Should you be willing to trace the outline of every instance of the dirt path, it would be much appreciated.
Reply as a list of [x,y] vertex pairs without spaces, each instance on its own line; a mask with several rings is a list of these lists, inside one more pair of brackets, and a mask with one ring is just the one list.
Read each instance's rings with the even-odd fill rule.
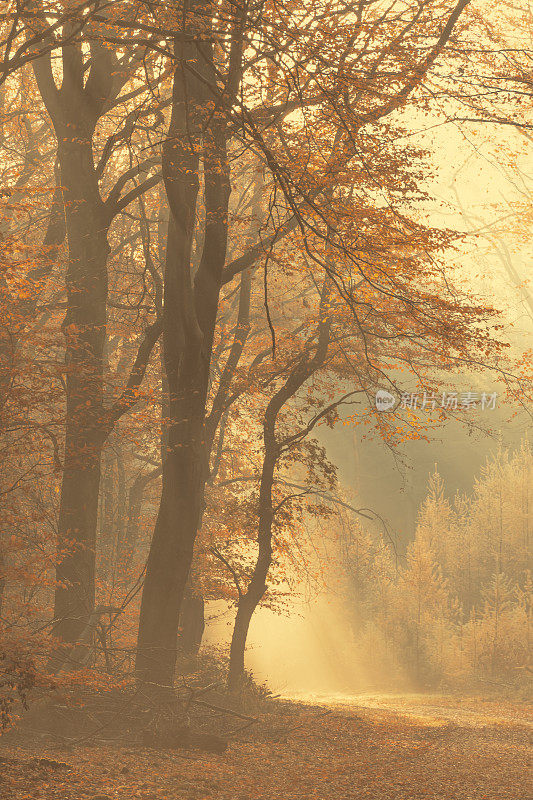
[[437,724],[448,722],[469,727],[516,726],[533,729],[533,708],[525,704],[514,705],[495,701],[426,694],[363,694],[355,695],[347,694],[321,694],[292,696],[292,698],[310,705],[326,708],[353,710],[372,709],[391,712],[415,720]]
[[500,714],[496,714],[496,704],[453,703],[446,698],[397,696],[393,697],[374,696],[315,700],[314,705],[280,704],[267,710],[254,730],[241,739],[233,741],[223,756],[187,751],[165,751],[101,742],[62,750],[37,741],[0,746],[0,797],[4,800],[168,800],[527,800],[531,795],[529,753],[532,727],[525,708],[499,705]]

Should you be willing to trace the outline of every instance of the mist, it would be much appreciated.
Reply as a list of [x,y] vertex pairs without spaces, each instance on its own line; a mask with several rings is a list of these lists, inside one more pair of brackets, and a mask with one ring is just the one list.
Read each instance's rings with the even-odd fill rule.
[[528,4],[479,0],[253,0],[4,0],[0,17],[0,792],[5,799],[124,800],[502,800],[527,796],[531,687],[533,479],[533,297],[531,287],[531,90],[532,16]]

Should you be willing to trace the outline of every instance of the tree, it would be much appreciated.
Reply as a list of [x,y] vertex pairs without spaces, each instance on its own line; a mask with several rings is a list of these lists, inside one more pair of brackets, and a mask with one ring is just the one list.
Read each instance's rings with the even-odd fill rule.
[[58,548],[63,554],[57,569],[58,582],[54,611],[56,635],[63,641],[75,642],[94,606],[95,588],[95,547],[102,448],[115,423],[136,401],[136,390],[142,380],[151,349],[161,332],[158,321],[148,327],[122,396],[110,409],[104,405],[104,353],[106,338],[108,286],[107,261],[109,253],[108,231],[116,215],[143,192],[158,182],[159,176],[151,176],[122,197],[122,189],[128,181],[148,170],[153,162],[148,160],[127,171],[116,181],[105,201],[101,195],[100,178],[117,138],[114,134],[105,143],[98,166],[94,163],[93,140],[98,121],[114,103],[139,60],[128,54],[121,61],[98,34],[98,25],[91,25],[89,57],[85,60],[82,42],[69,36],[75,22],[65,22],[62,27],[66,41],[61,44],[62,82],[58,89],[50,55],[59,45],[48,31],[48,54],[38,53],[33,61],[35,77],[55,130],[63,196],[69,253],[66,279],[67,310],[62,327],[66,344],[66,405],[65,449],[59,519]]
[[[519,500],[531,468],[531,451],[526,440],[515,452],[499,451],[483,470],[471,495],[455,499],[453,504],[446,500],[446,486],[436,473],[430,477],[427,498],[420,510],[415,540],[408,545],[405,565],[396,576],[390,568],[390,550],[385,549],[385,570],[377,553],[387,547],[381,536],[365,539],[364,559],[368,566],[367,580],[375,589],[365,586],[363,600],[357,596],[358,576],[353,572],[351,551],[347,550],[347,579],[353,603],[371,601],[366,624],[357,636],[362,647],[374,632],[387,645],[382,656],[403,664],[418,683],[439,680],[457,687],[459,681],[473,687],[478,680],[504,679],[511,685],[522,685],[529,656],[531,609],[529,601],[531,578],[523,557],[525,522]],[[507,572],[495,572],[499,559],[500,534]],[[500,507],[500,500],[505,512],[503,526],[494,508]]]
[[[164,349],[170,399],[169,453],[163,464],[161,505],[149,555],[141,609],[137,663],[138,675],[160,685],[171,686],[175,659],[177,621],[203,507],[206,478],[205,417],[214,334],[221,287],[241,271],[252,266],[266,249],[262,241],[225,266],[228,226],[230,139],[242,139],[260,155],[285,200],[287,212],[266,243],[272,247],[297,227],[305,234],[312,229],[323,241],[321,197],[358,156],[360,143],[377,151],[377,141],[391,132],[383,120],[403,107],[422,88],[424,79],[440,56],[467,3],[462,0],[441,20],[432,21],[429,3],[422,14],[412,8],[399,16],[359,4],[353,19],[346,10],[329,8],[321,16],[304,5],[290,16],[266,6],[259,22],[247,7],[232,6],[219,17],[208,3],[196,2],[173,8],[172,27],[175,65],[171,119],[163,150],[163,173],[171,213],[165,272]],[[344,246],[339,236],[331,239],[336,254],[344,254],[370,292],[384,299],[381,336],[385,334],[395,296],[401,309],[417,316],[420,336],[433,322],[424,312],[422,296],[413,304],[407,285],[399,285],[380,263],[368,263]],[[323,263],[320,268],[330,274],[340,295],[353,309],[369,301],[350,292],[343,277]],[[203,169],[204,222],[197,236],[195,221],[200,185],[200,161]],[[326,164],[312,143],[322,142],[322,136],[333,136],[333,152]],[[391,53],[397,69],[383,75],[380,64]],[[287,115],[300,108],[304,123],[298,127]],[[317,49],[327,50],[329,58],[326,69]],[[195,267],[193,241],[201,242]],[[393,174],[386,177],[391,192],[395,192]],[[317,121],[310,139],[306,122]],[[303,96],[292,89],[299,81],[304,88]],[[297,143],[300,153],[295,160],[290,148]],[[374,141],[366,128],[377,125]],[[369,77],[360,84],[363,65]],[[365,42],[365,30],[370,30],[370,47]],[[402,242],[397,241],[396,252],[401,256]],[[296,26],[301,37],[295,47]],[[314,253],[308,249],[311,260],[318,262]],[[363,159],[361,173],[369,168]],[[274,103],[265,107],[266,97]]]
[[[294,398],[308,380],[323,366],[327,356],[331,332],[331,319],[328,313],[330,294],[330,281],[326,279],[322,288],[317,331],[312,334],[304,345],[302,353],[279,388],[273,394],[265,410],[263,424],[264,451],[259,491],[257,534],[258,550],[257,559],[245,592],[240,590],[231,644],[228,677],[228,686],[232,691],[237,688],[244,673],[244,658],[247,635],[252,616],[267,588],[266,583],[272,560],[272,530],[274,522],[273,491],[275,470],[280,458],[304,438],[324,416],[335,408],[335,404],[329,405],[313,417],[304,428],[285,436],[279,437],[276,430],[279,415],[285,405]],[[277,506],[278,511],[281,507],[283,500]]]

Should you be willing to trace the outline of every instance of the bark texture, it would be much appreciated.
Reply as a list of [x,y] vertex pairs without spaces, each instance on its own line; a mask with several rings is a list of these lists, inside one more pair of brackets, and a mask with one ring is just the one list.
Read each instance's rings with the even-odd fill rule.
[[[215,67],[209,22],[212,7],[204,3],[193,3],[184,11],[182,24],[185,36],[176,36],[174,46],[176,65],[173,82],[172,110],[168,133],[163,149],[163,173],[170,212],[166,252],[163,323],[163,348],[168,390],[168,443],[162,469],[162,495],[147,564],[141,607],[136,665],[138,677],[141,682],[167,687],[172,685],[177,651],[178,621],[193,555],[194,544],[203,511],[205,485],[208,475],[205,422],[211,356],[227,242],[227,218],[230,189],[227,153],[227,125]],[[192,247],[195,234],[196,207],[200,188],[199,174],[200,161],[203,165],[205,220],[201,257],[194,276]]]
[[157,322],[148,327],[122,395],[110,409],[104,406],[104,379],[108,289],[107,261],[109,253],[108,232],[115,215],[156,181],[155,177],[145,181],[121,199],[121,190],[134,171],[120,177],[104,202],[99,185],[100,171],[94,164],[93,139],[97,124],[111,101],[116,99],[133,65],[120,65],[114,53],[94,36],[90,43],[90,63],[86,59],[81,44],[74,40],[61,47],[62,83],[56,86],[50,54],[35,59],[34,70],[39,89],[55,130],[68,246],[68,260],[66,273],[67,311],[62,325],[65,341],[66,398],[65,449],[58,526],[58,556],[54,616],[54,633],[61,641],[72,643],[77,640],[94,608],[95,594],[95,555],[102,449],[115,423],[136,402],[135,390],[142,380],[150,353],[160,332]]
[[63,80],[60,89],[55,84],[49,56],[35,61],[36,79],[56,132],[68,247],[68,261],[66,278],[67,310],[63,324],[65,340],[66,392],[65,452],[58,526],[58,545],[57,586],[55,600],[55,633],[62,641],[75,642],[94,607],[94,563],[102,445],[104,348],[106,339],[108,231],[110,220],[101,197],[93,157],[92,140],[96,125],[113,88],[111,60],[104,49],[95,44],[92,49],[93,65],[84,86],[84,67],[81,46],[72,43],[62,49]]

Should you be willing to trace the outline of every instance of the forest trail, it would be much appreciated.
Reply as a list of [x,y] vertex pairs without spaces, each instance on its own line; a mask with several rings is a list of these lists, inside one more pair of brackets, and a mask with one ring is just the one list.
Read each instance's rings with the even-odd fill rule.
[[530,794],[531,717],[525,704],[430,696],[396,695],[338,696],[306,697],[306,703],[266,703],[254,728],[232,739],[226,752],[220,755],[195,751],[152,749],[136,745],[134,741],[95,741],[61,748],[49,740],[20,741],[18,746],[0,746],[0,795],[3,800],[163,800],[527,800]]
[[309,705],[337,710],[354,711],[366,709],[393,713],[426,724],[440,725],[450,723],[467,727],[512,727],[517,726],[533,729],[533,705],[525,703],[513,704],[506,702],[473,698],[431,694],[412,693],[408,694],[367,693],[357,694],[328,693],[302,694],[293,695],[289,698]]

